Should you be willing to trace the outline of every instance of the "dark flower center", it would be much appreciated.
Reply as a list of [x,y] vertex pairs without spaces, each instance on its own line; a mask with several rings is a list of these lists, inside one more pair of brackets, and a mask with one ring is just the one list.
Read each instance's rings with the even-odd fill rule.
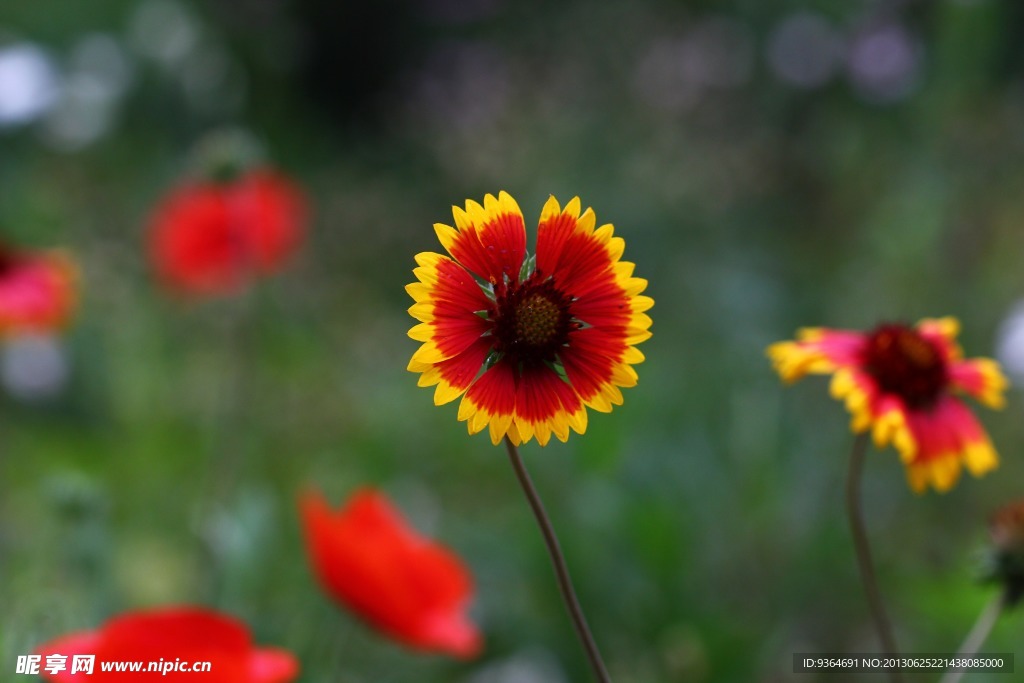
[[516,337],[528,346],[537,347],[548,345],[559,331],[559,323],[561,316],[561,311],[558,304],[540,292],[533,292],[526,299],[519,302],[514,310]]
[[949,382],[947,363],[944,355],[933,342],[923,337],[915,330],[902,324],[883,324],[870,333],[863,354],[864,369],[876,380],[881,391],[900,396],[908,407],[925,408],[933,406]]
[[567,344],[569,333],[581,325],[572,319],[569,308],[572,299],[558,289],[551,278],[545,278],[537,271],[524,282],[499,285],[495,292],[495,303],[489,316],[494,323],[495,351],[504,354],[513,365],[533,365],[554,362],[560,348]]

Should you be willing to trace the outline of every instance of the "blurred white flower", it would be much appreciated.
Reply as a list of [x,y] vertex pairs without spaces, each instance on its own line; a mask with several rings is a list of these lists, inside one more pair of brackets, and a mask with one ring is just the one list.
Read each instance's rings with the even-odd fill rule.
[[777,78],[790,85],[802,88],[815,88],[825,85],[834,77],[842,65],[845,47],[842,35],[823,17],[814,13],[803,11],[788,16],[772,30],[767,46],[767,58],[769,66]]
[[545,651],[532,650],[518,653],[509,658],[492,663],[478,670],[465,681],[465,683],[565,683],[567,679],[553,656]]
[[996,339],[996,356],[1006,372],[1014,383],[1024,383],[1024,300],[1020,300],[1014,306],[1002,322],[997,332]]
[[59,77],[51,59],[43,50],[33,43],[23,42],[0,48],[0,128],[29,123],[45,113],[55,101],[59,90]]
[[863,31],[854,38],[849,52],[847,65],[851,81],[856,91],[866,100],[873,103],[889,103],[904,99],[915,91],[922,78],[922,48],[906,29],[897,24],[883,24]]
[[110,129],[113,121],[113,110],[111,101],[101,84],[89,75],[75,73],[66,80],[58,101],[45,118],[43,130],[45,140],[53,147],[65,151],[77,150],[99,139]]
[[754,42],[750,31],[746,25],[728,17],[708,17],[697,22],[682,37],[654,41],[638,63],[634,79],[634,86],[642,97],[654,106],[671,111],[684,111],[697,103],[705,90],[738,88],[747,83],[752,75],[754,64]]
[[92,33],[84,36],[76,43],[71,52],[68,67],[70,73],[89,78],[105,99],[113,100],[121,96],[131,84],[134,77],[134,65],[120,42],[111,35],[100,33]]
[[27,334],[17,336],[6,341],[0,351],[0,380],[9,394],[16,398],[29,402],[48,399],[58,395],[65,387],[68,377],[68,365],[66,353],[56,337],[41,335]]
[[634,79],[634,86],[640,96],[652,106],[669,111],[685,111],[691,108],[700,100],[701,88],[686,78],[682,67],[681,46],[679,40],[661,40],[653,43],[641,59],[637,67]]
[[708,17],[698,22],[687,34],[681,45],[682,65],[689,81],[711,88],[735,88],[747,83],[753,71],[754,59],[754,42],[749,28],[739,21],[726,17]]
[[55,104],[44,119],[42,136],[52,147],[65,151],[74,151],[98,140],[112,129],[121,98],[133,79],[133,66],[119,42],[109,35],[94,33],[82,37],[72,49],[64,82]]
[[131,18],[129,32],[132,45],[137,52],[160,63],[169,70],[173,70],[183,62],[193,50],[199,41],[201,28],[198,21],[184,5],[173,0],[144,0],[138,7]]

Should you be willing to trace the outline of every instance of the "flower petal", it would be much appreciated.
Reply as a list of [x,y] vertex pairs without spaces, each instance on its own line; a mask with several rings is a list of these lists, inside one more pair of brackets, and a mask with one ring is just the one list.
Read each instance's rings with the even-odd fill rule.
[[[507,363],[499,362],[481,375],[468,390],[459,407],[458,420],[467,422],[468,432],[473,435],[489,425],[492,443],[497,445],[508,432],[513,419],[515,410],[516,378],[513,370]],[[518,439],[513,439],[514,443],[518,444]]]
[[915,327],[918,333],[923,337],[932,341],[945,352],[948,361],[954,361],[962,358],[962,351],[957,341],[960,329],[959,321],[955,318],[947,316],[943,318],[935,319],[928,318],[920,320]]
[[255,274],[267,275],[279,270],[294,253],[302,241],[308,213],[304,197],[298,187],[281,175],[267,168],[246,173],[231,183],[193,182],[177,187],[157,205],[150,219],[148,241],[150,258],[159,277],[171,288],[183,294],[200,296],[235,292]]
[[460,354],[477,341],[489,328],[488,322],[475,313],[487,309],[489,302],[472,275],[456,262],[439,254],[423,253],[416,257],[421,266],[414,270],[420,282],[409,285],[405,288],[417,302],[409,311],[424,322],[409,330],[409,336],[424,343],[413,357],[414,361],[424,364],[436,363]]
[[950,367],[950,378],[954,386],[974,397],[988,407],[996,409],[1002,408],[1005,404],[1005,399],[1003,394],[1008,387],[1009,383],[996,361],[984,358],[953,362]]
[[[476,340],[469,348],[457,355],[431,365],[420,371],[423,373],[418,381],[418,386],[436,386],[434,399],[435,405],[442,405],[456,399],[467,390],[480,372],[491,350],[490,340],[483,338]],[[415,371],[415,365],[408,368]]]
[[[253,645],[248,629],[240,622],[228,616],[204,608],[183,606],[125,613],[113,618],[97,630],[77,633],[55,639],[36,648],[37,653],[45,656],[55,654],[67,656],[67,669],[53,674],[43,671],[43,678],[60,683],[70,683],[86,676],[91,681],[106,683],[126,678],[124,671],[104,671],[102,665],[109,662],[142,662],[144,667],[161,660],[166,664],[210,662],[210,671],[202,676],[214,683],[289,683],[299,675],[298,661],[288,652],[275,648],[258,648]],[[95,656],[92,674],[71,673],[72,657],[77,654]],[[200,672],[167,670],[161,665],[160,680],[185,680]]]
[[621,361],[625,355],[626,347],[624,342],[596,328],[587,328],[573,333],[571,343],[560,355],[569,382],[582,401],[588,406],[600,412],[610,412],[613,405],[622,405],[622,395],[617,386],[631,386],[636,382],[630,381],[625,383],[617,382],[616,379],[627,379],[622,375],[623,367],[630,367]]
[[228,188],[227,202],[230,219],[247,245],[253,266],[257,272],[264,275],[274,273],[296,251],[304,236],[304,229],[308,219],[307,203],[301,190],[284,176],[268,169],[258,169],[244,175]]
[[824,328],[804,328],[799,330],[796,341],[787,341],[775,343],[768,347],[767,353],[780,377],[787,383],[792,383],[809,373],[816,374],[828,374],[840,367],[858,364],[858,355],[863,347],[865,338],[862,333]]
[[582,298],[593,288],[615,277],[613,267],[624,249],[624,242],[619,238],[611,238],[612,225],[606,225],[596,234],[593,227],[595,222],[593,211],[589,208],[582,216],[578,216],[579,200],[575,197],[563,211],[557,212],[557,201],[551,198],[545,208],[539,225],[536,251],[538,271],[555,279],[563,290]]
[[525,256],[526,241],[524,220],[521,211],[513,198],[505,192],[500,192],[497,198],[490,194],[486,195],[483,206],[471,200],[467,202],[465,210],[453,206],[457,230],[442,224],[435,224],[435,230],[441,243],[454,259],[467,269],[485,281],[493,283],[501,282],[503,278],[516,279]]
[[465,614],[472,592],[472,581],[462,562],[448,550],[416,533],[382,494],[370,489],[362,489],[354,494],[342,509],[333,514],[318,493],[309,492],[300,500],[311,563],[326,591],[370,624],[399,642],[418,649],[443,652],[460,657],[473,657],[481,647],[479,632]]
[[958,399],[952,396],[945,396],[931,411],[911,411],[907,413],[908,426],[917,445],[915,456],[907,465],[908,482],[916,492],[921,492],[930,485],[940,492],[948,491],[956,482],[963,462],[974,476],[980,476],[998,467],[998,457],[983,429],[969,409]]
[[76,292],[78,277],[77,269],[69,256],[61,251],[17,255],[15,262],[5,268],[0,275],[0,337],[27,332],[48,332],[57,330],[68,323],[77,302]]
[[540,446],[546,445],[552,433],[561,441],[567,441],[571,426],[580,424],[580,415],[585,409],[574,389],[555,372],[545,366],[525,370],[516,388],[515,405],[515,424],[524,441],[528,441],[530,433],[535,435]]
[[265,648],[253,652],[250,656],[249,676],[254,683],[287,683],[295,679],[299,673],[299,667],[298,662],[290,652],[276,648]]

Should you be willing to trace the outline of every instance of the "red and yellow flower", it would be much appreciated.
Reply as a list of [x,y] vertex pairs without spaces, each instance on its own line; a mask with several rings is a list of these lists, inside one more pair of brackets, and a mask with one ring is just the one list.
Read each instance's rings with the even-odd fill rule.
[[516,446],[535,437],[544,446],[552,435],[565,442],[571,429],[582,434],[587,427],[587,407],[606,413],[623,402],[621,388],[635,386],[638,377],[632,366],[645,360],[636,345],[649,338],[651,298],[640,295],[648,282],[633,276],[634,264],[620,260],[626,245],[609,224],[596,228],[596,214],[589,208],[582,212],[579,198],[573,198],[563,209],[553,196],[544,205],[539,221],[535,256],[527,254],[524,218],[514,198],[502,191],[497,197],[487,194],[482,205],[468,200],[465,209],[453,207],[455,227],[435,223],[436,234],[450,256],[429,252],[416,255],[418,281],[405,287],[416,303],[408,310],[420,323],[409,331],[410,338],[422,342],[407,369],[420,374],[419,386],[435,386],[434,401],[439,406],[462,396],[458,416],[473,434],[488,428],[494,445],[507,436]]
[[902,324],[883,324],[866,333],[822,328],[800,329],[797,340],[774,343],[767,352],[776,370],[785,382],[794,382],[808,373],[833,375],[830,388],[832,397],[843,400],[852,416],[851,428],[854,433],[870,431],[879,449],[892,442],[902,458],[911,488],[920,493],[930,486],[943,493],[957,483],[962,465],[978,477],[998,466],[998,457],[985,431],[957,394],[968,394],[990,408],[1002,408],[1007,381],[995,360],[984,358],[965,359],[956,340],[960,326],[955,318],[925,319],[913,327]]
[[0,337],[23,333],[42,333],[55,331],[65,326],[71,318],[77,303],[78,270],[66,252],[57,250],[53,251],[31,252],[11,249],[0,244]]

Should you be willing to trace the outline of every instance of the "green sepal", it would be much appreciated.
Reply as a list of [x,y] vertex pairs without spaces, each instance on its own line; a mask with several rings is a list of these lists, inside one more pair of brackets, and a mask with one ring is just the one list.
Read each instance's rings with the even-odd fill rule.
[[536,269],[536,253],[525,258],[521,267],[518,279],[520,284],[524,282],[532,276]]
[[503,356],[503,352],[492,350],[487,357],[484,363],[484,371],[488,370],[499,362]]

